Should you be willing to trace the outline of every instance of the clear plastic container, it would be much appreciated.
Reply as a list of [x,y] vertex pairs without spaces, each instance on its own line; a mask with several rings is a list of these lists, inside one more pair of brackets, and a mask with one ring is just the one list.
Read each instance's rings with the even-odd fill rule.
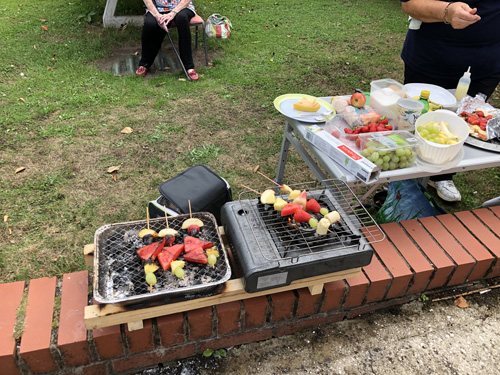
[[383,171],[398,169],[409,167],[414,165],[417,154],[415,149],[420,144],[420,140],[416,138],[413,134],[407,131],[391,131],[389,132],[367,133],[359,135],[359,142],[361,151],[361,155],[381,167]]
[[[327,121],[325,125],[325,130],[343,142],[352,146],[356,146],[357,144],[358,135],[368,133],[360,133],[358,134],[350,133],[348,129],[352,130],[359,126],[369,125],[369,123],[378,121],[382,117],[386,117],[388,120],[388,124],[393,125],[393,130],[397,129],[397,125],[395,119],[395,115],[392,111],[376,110],[369,109],[369,110],[356,114],[356,119],[353,123],[352,118],[353,114],[347,114],[347,119],[345,114],[338,114],[333,118]],[[348,132],[345,132],[347,128]]]
[[397,109],[397,101],[401,98],[405,97],[406,91],[406,87],[400,83],[392,79],[380,79],[382,80],[371,81],[371,86],[370,99],[369,106],[375,109],[385,110],[389,110],[395,113]]

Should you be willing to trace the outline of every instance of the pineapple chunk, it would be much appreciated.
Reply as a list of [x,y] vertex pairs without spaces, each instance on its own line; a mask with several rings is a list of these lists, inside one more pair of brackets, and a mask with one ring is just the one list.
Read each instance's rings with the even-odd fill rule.
[[185,264],[185,261],[179,260],[174,260],[176,261],[172,261],[170,265],[171,269],[172,272],[175,273],[175,271],[178,267],[183,268],[184,268]]

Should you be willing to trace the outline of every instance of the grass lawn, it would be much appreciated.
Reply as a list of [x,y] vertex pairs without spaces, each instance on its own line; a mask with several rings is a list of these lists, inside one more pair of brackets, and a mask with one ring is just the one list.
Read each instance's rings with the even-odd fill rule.
[[[70,2],[47,0],[41,2],[2,1],[0,7],[0,73],[0,211],[3,217],[0,240],[0,283],[46,276],[60,276],[64,273],[85,269],[82,251],[85,244],[93,242],[94,231],[102,225],[145,218],[146,203],[159,196],[158,185],[194,164],[204,163],[231,183],[235,200],[243,184],[259,189],[268,186],[268,182],[252,171],[259,164],[260,171],[273,178],[277,166],[284,121],[273,105],[274,98],[287,92],[326,96],[351,93],[357,88],[369,90],[371,80],[383,78],[403,79],[403,66],[399,55],[407,27],[407,17],[400,11],[400,2],[393,0],[317,0],[307,4],[302,1],[259,0],[247,2],[197,0],[195,4],[203,18],[215,12],[228,16],[235,29],[228,40],[209,40],[210,67],[196,66],[201,78],[196,84],[181,80],[182,72],[155,74],[144,79],[133,75],[116,76],[100,67],[100,62],[111,59],[119,48],[140,49],[140,29],[132,26],[116,29],[101,27],[105,0]],[[442,205],[449,211],[468,210],[499,194],[499,168],[458,174],[455,181],[464,195],[463,203]],[[292,150],[285,174],[286,183],[292,184],[315,179],[303,161]],[[143,11],[136,1],[127,1],[120,10],[125,13]],[[490,103],[500,107],[500,95],[495,91]],[[106,171],[113,166],[120,167],[115,177]],[[121,132],[125,126],[134,129],[129,135]]]

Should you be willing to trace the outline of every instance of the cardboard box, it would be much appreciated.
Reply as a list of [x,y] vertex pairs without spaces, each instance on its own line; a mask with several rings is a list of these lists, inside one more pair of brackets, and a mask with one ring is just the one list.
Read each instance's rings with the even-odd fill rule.
[[360,180],[368,184],[377,181],[380,174],[381,168],[359,154],[359,153],[348,146],[317,125],[312,125],[307,127],[307,131],[305,135],[306,140],[325,153],[342,167],[351,173]]

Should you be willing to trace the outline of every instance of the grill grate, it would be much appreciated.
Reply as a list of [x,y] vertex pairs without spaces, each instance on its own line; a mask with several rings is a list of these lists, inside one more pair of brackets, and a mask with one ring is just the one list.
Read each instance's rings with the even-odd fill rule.
[[[137,237],[138,232],[147,226],[146,220],[107,225],[100,228],[95,232],[94,273],[94,299],[101,303],[114,303],[137,302],[162,297],[176,297],[182,294],[201,293],[211,290],[229,279],[231,272],[227,256],[218,231],[215,217],[209,213],[193,213],[192,216],[203,221],[204,225],[197,237],[211,242],[218,250],[220,255],[214,268],[208,265],[199,264],[186,261],[184,279],[179,279],[169,270],[164,271],[160,268],[155,274],[158,279],[150,294],[149,287],[145,280],[144,263],[135,252],[144,245],[143,241]],[[186,231],[181,229],[182,223],[190,215],[181,215],[168,218],[169,227],[178,231],[174,244],[182,243],[187,235]],[[149,227],[157,232],[166,227],[165,219],[151,219]],[[182,261],[182,254],[178,259]]]
[[[323,236],[318,236],[315,229],[310,227],[308,223],[296,223],[288,217],[281,217],[280,211],[275,211],[273,205],[263,205],[255,192],[245,191],[240,194],[240,202],[255,240],[264,258],[271,261],[284,260],[297,260],[302,256],[317,253],[366,245],[384,240],[385,235],[356,197],[350,188],[343,182],[339,180],[325,180],[319,184],[312,182],[289,186],[295,190],[307,190],[308,199],[315,198],[320,205],[331,211],[338,211],[342,220],[332,225],[327,235]],[[287,201],[288,195],[281,195],[278,186],[268,188],[274,190],[276,195]],[[311,214],[319,220],[324,216],[320,214]],[[363,236],[366,241],[360,241]]]

